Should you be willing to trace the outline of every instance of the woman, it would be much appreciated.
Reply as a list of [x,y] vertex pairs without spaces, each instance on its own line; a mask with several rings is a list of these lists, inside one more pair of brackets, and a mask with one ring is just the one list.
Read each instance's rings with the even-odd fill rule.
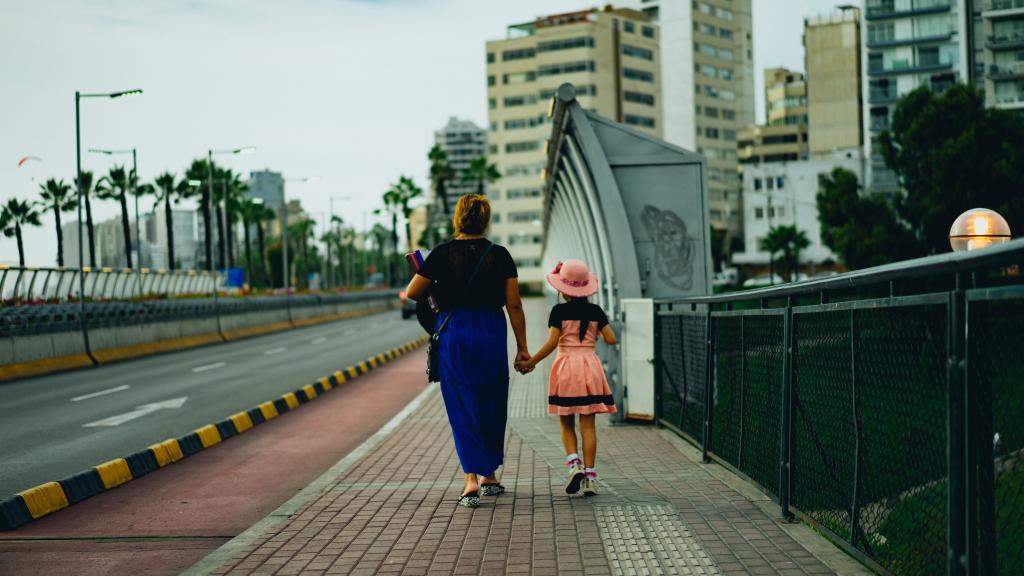
[[472,194],[459,198],[453,219],[454,239],[433,249],[407,288],[407,296],[419,302],[433,291],[441,310],[437,326],[452,316],[439,337],[438,360],[441,389],[454,439],[455,446],[465,475],[465,486],[457,504],[468,507],[479,507],[480,495],[499,495],[505,490],[496,476],[497,468],[502,465],[509,382],[506,323],[502,308],[506,308],[517,344],[517,360],[529,360],[525,328],[525,317],[519,293],[516,265],[505,247],[492,244],[484,236],[490,221],[490,204],[484,196]]

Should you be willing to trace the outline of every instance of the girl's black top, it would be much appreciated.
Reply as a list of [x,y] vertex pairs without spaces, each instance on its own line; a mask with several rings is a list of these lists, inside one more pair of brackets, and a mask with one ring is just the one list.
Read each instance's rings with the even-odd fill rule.
[[495,244],[485,258],[473,282],[473,286],[467,290],[467,282],[489,242],[483,238],[470,240],[453,240],[439,245],[432,250],[417,273],[435,283],[432,290],[442,311],[464,308],[486,309],[504,307],[506,279],[518,277],[516,265],[507,249],[502,246]]

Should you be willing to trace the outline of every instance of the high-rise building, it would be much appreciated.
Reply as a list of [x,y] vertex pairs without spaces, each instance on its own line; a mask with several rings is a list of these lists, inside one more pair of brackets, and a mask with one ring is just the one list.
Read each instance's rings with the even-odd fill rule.
[[[197,219],[202,219],[194,210],[172,210],[172,218],[175,266],[175,270],[189,270],[198,268],[196,257],[198,250]],[[170,269],[168,258],[168,231],[165,213],[161,208],[154,212],[145,214],[142,217],[144,259],[148,266],[155,269]]]
[[455,178],[446,183],[446,194],[450,212],[454,212],[454,206],[462,195],[476,192],[476,184],[464,181],[461,177],[468,171],[471,161],[487,154],[487,131],[471,121],[450,117],[446,125],[435,133],[435,144],[439,145],[446,153],[449,165],[455,171]]
[[506,244],[517,264],[522,282],[541,283],[543,276],[540,259],[543,239],[541,225],[541,173],[546,161],[545,141],[551,130],[547,115],[551,97],[562,83],[570,82],[575,86],[582,106],[601,115],[655,136],[662,136],[661,69],[659,59],[658,29],[642,11],[607,7],[538,18],[531,22],[509,26],[506,39],[488,42],[486,46],[490,133],[488,157],[497,164],[502,176],[489,194],[492,202],[492,238]]
[[807,90],[807,110],[809,129],[809,154],[811,158],[825,158],[848,153],[858,154],[863,145],[860,31],[860,10],[854,7],[845,7],[838,13],[805,19],[804,40]]
[[671,143],[703,154],[708,160],[709,215],[713,226],[735,238],[742,237],[740,186],[736,145],[738,132],[755,122],[755,105],[751,0],[633,0],[632,4],[647,13],[660,27],[664,138]]
[[765,69],[765,100],[767,125],[752,125],[739,132],[737,144],[737,153],[740,164],[754,164],[797,161],[808,158],[808,139],[807,86],[803,73],[780,68]]
[[284,180],[281,173],[271,171],[267,169],[260,171],[251,171],[248,182],[248,188],[245,195],[255,199],[261,199],[268,208],[278,210],[284,201]]
[[969,82],[973,76],[969,63],[973,58],[970,41],[973,25],[971,12],[964,7],[967,0],[866,0],[862,28],[864,72],[867,79],[863,86],[865,106],[863,118],[868,169],[868,182],[872,191],[886,193],[898,190],[896,174],[885,165],[877,141],[879,133],[889,128],[892,114],[899,99],[919,86],[927,86],[935,92],[942,92],[957,82]]
[[1014,110],[1024,115],[1024,0],[973,0],[974,14],[973,54],[975,65],[975,81],[985,92],[987,105]]

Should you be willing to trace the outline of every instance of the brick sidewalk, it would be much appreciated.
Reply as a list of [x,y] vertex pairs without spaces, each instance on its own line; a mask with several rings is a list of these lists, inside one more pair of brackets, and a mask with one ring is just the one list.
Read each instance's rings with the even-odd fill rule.
[[[454,505],[461,489],[461,473],[437,387],[426,391],[421,404],[374,448],[335,475],[293,513],[262,525],[260,534],[217,566],[198,564],[197,571],[219,574],[588,574],[821,574],[867,572],[807,529],[784,524],[762,508],[767,497],[734,482],[719,466],[699,464],[696,451],[653,427],[603,425],[599,431],[598,466],[601,494],[595,498],[569,498],[563,493],[564,467],[555,419],[545,416],[546,390],[542,368],[528,377],[512,378],[509,430],[502,480],[509,492],[499,497],[484,497],[482,506],[474,511]],[[813,555],[794,535],[818,553]],[[817,557],[829,559],[831,568]]]

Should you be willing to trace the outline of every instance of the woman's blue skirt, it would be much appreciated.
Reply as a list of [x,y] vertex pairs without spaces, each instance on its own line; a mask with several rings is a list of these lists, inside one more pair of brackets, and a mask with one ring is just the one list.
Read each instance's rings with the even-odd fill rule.
[[[440,385],[454,439],[454,444],[464,472],[486,476],[495,472],[503,463],[504,436],[507,414],[509,375],[506,319],[501,308],[489,309],[458,309],[440,336],[438,352]],[[438,327],[446,315],[442,313],[438,319]]]

